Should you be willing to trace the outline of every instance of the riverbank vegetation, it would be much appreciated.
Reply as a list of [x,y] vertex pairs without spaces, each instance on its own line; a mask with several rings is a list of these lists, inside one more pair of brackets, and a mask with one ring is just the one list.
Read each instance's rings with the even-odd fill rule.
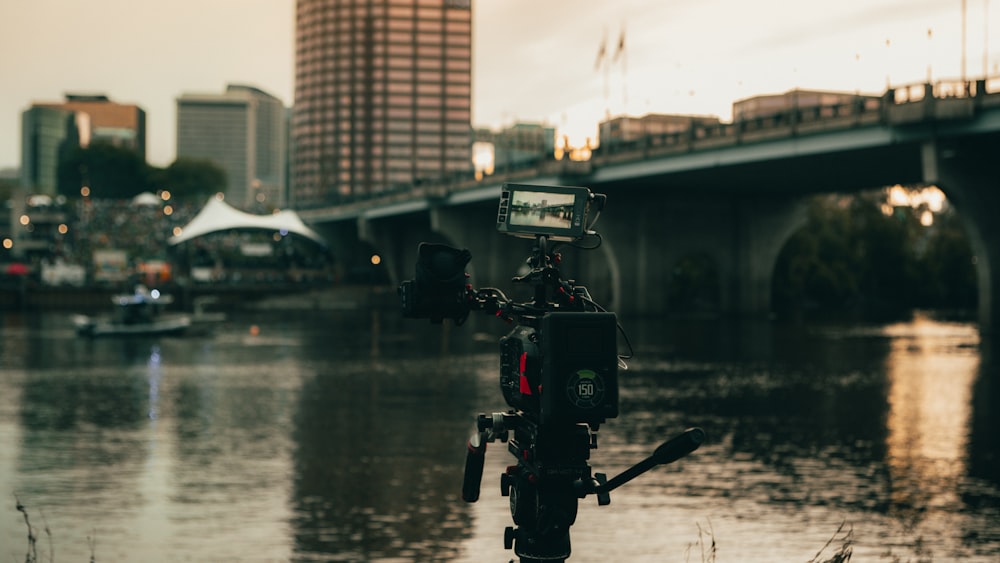
[[941,311],[973,311],[977,304],[976,260],[959,215],[943,198],[922,197],[926,190],[897,187],[851,195],[816,196],[809,204],[807,224],[790,238],[780,254],[774,271],[772,305],[779,317],[793,318],[845,314],[858,318],[880,318],[895,317],[915,309],[929,309]]

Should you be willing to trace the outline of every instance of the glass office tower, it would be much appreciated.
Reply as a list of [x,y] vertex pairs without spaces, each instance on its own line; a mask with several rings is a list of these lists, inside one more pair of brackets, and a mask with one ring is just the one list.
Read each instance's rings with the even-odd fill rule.
[[291,176],[293,206],[300,208],[334,205],[360,196],[394,190],[405,190],[422,181],[434,182],[471,172],[471,0],[298,0],[296,19],[296,67]]

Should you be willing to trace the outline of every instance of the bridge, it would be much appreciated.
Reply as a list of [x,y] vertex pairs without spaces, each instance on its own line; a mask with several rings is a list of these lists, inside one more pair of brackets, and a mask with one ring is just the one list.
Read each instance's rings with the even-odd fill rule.
[[715,124],[694,123],[684,132],[648,136],[633,142],[600,148],[589,161],[545,160],[520,169],[504,171],[483,180],[443,181],[321,208],[297,210],[301,217],[333,242],[335,252],[350,264],[365,265],[373,253],[381,255],[387,276],[395,282],[412,276],[417,242],[427,240],[469,248],[474,256],[470,271],[476,286],[510,287],[509,280],[529,252],[528,242],[497,234],[493,225],[501,186],[505,182],[585,186],[608,195],[608,206],[595,228],[604,236],[600,252],[567,251],[563,273],[585,282],[598,301],[623,314],[660,314],[672,310],[665,291],[676,263],[688,255],[710,256],[719,271],[723,312],[747,316],[765,316],[770,312],[771,274],[782,246],[805,221],[805,198],[816,193],[847,193],[893,185],[938,185],[961,214],[977,259],[980,324],[985,330],[999,325],[1000,309],[991,297],[1000,294],[1000,274],[992,271],[1000,262],[1000,167],[993,162],[1000,156],[1000,76],[969,81],[916,84],[887,90],[873,105],[868,97],[835,105],[795,107],[760,118]]

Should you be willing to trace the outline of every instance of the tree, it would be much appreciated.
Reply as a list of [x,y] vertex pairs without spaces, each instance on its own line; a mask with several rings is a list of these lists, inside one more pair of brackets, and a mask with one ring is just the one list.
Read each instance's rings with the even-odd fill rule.
[[181,199],[203,199],[216,193],[224,191],[226,186],[226,172],[213,162],[207,159],[187,158],[183,157],[177,159],[165,169],[156,171],[155,182],[160,188],[169,190],[174,198]]
[[0,202],[5,202],[11,198],[19,186],[19,181],[16,179],[0,178]]
[[81,188],[85,186],[89,187],[91,197],[106,199],[126,199],[151,189],[151,167],[133,150],[98,141],[85,148],[77,147],[70,149],[60,162],[58,170],[58,192],[69,197],[79,197]]
[[850,204],[850,199],[836,196],[816,197],[809,206],[807,225],[790,238],[779,256],[774,275],[774,303],[777,309],[797,310],[809,307],[824,309],[834,309],[848,306],[859,299],[860,292],[855,272],[858,259],[852,242],[847,235],[851,230],[851,214],[844,211],[844,207]]
[[850,208],[853,225],[848,236],[859,251],[856,264],[862,306],[869,312],[896,314],[915,307],[917,302],[918,287],[927,282],[920,278],[916,265],[916,243],[922,229],[915,211],[912,207],[894,207],[890,215],[883,214],[881,207],[885,199],[882,191],[859,194],[855,197]]
[[168,189],[177,199],[203,198],[224,190],[226,186],[226,173],[213,162],[205,159],[179,158],[164,169],[150,166],[134,151],[103,142],[95,142],[86,148],[72,147],[61,157],[58,172],[58,192],[72,198],[79,197],[82,186],[89,187],[91,197],[106,199],[129,199],[140,193]]
[[929,231],[924,251],[917,264],[928,283],[922,285],[921,306],[927,307],[972,310],[978,305],[978,288],[976,262],[969,240],[958,216],[953,208],[949,208],[936,216],[933,227]]
[[775,310],[780,313],[802,313],[806,308],[824,312],[847,312],[869,316],[895,316],[918,307],[963,309],[974,308],[977,294],[975,267],[969,243],[953,211],[938,213],[933,227],[923,227],[918,219],[924,208],[894,207],[888,215],[882,211],[886,202],[884,190],[845,196],[817,196],[810,205],[806,226],[790,238],[779,256],[774,272],[772,297]]

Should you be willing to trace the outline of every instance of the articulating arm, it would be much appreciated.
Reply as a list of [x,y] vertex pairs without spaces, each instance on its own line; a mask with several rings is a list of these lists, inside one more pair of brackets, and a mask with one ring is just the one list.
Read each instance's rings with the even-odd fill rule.
[[602,473],[595,473],[594,479],[589,482],[578,481],[574,484],[579,497],[583,497],[589,494],[596,494],[598,498],[598,504],[603,506],[610,503],[610,492],[615,489],[656,466],[672,463],[696,450],[705,439],[706,435],[702,428],[690,428],[690,429],[660,445],[651,456],[634,465],[610,480]]

